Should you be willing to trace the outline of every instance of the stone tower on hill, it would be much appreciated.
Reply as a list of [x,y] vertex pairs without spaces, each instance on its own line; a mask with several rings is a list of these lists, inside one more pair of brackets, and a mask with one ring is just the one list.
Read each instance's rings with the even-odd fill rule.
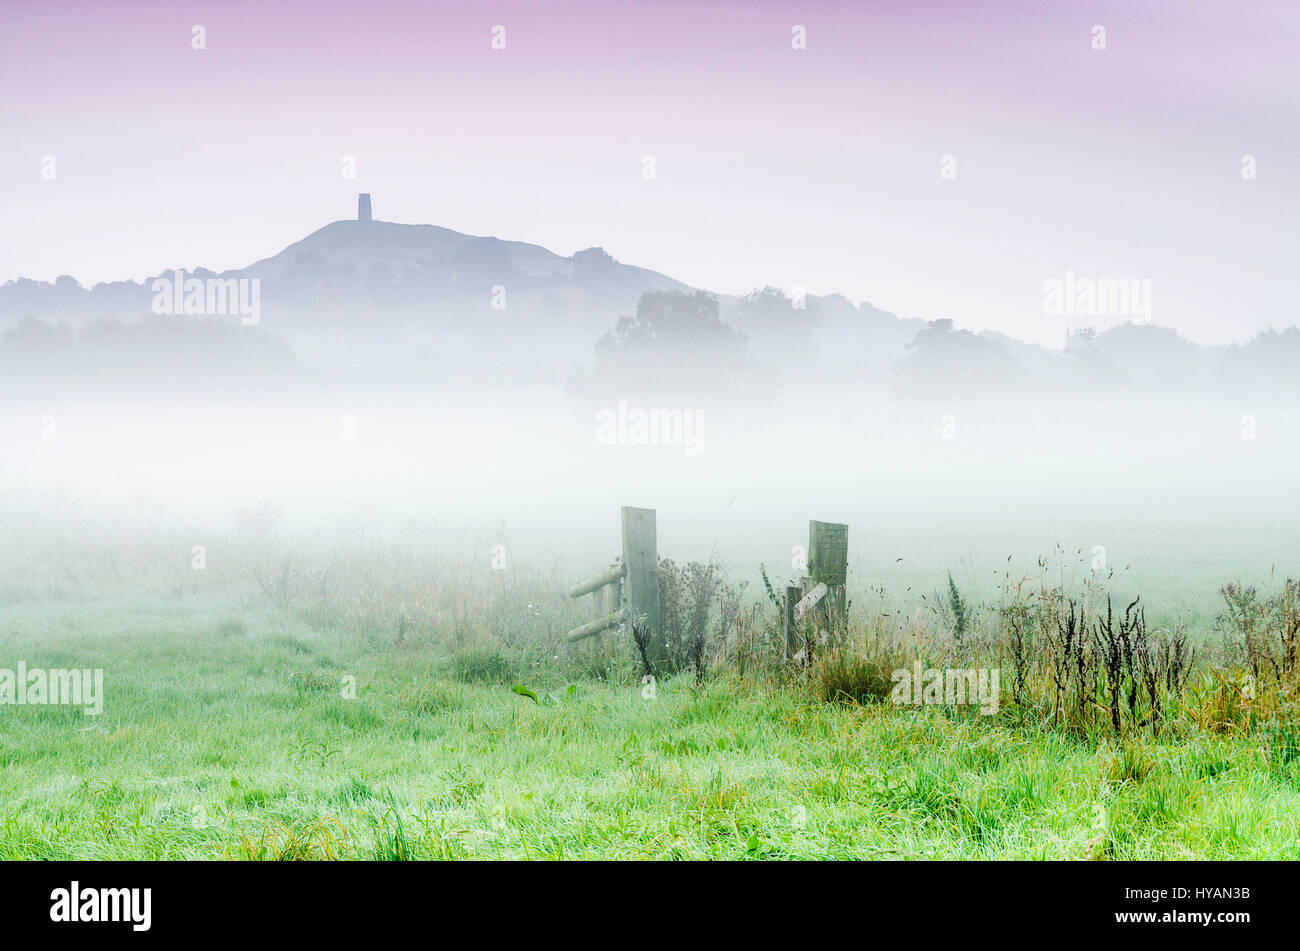
[[368,193],[361,193],[358,197],[358,221],[372,221],[371,195]]

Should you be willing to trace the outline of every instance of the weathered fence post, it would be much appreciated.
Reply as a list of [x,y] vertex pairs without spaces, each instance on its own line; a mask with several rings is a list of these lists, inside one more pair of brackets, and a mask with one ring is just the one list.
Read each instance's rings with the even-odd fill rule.
[[623,548],[629,624],[645,623],[649,636],[647,655],[650,664],[658,671],[666,661],[666,650],[661,631],[657,560],[656,510],[623,506],[621,510]]
[[786,639],[784,661],[790,664],[800,648],[797,643],[797,637],[798,631],[795,611],[796,605],[802,597],[803,590],[800,586],[790,585],[785,588],[784,621]]
[[817,606],[820,618],[823,624],[836,620],[843,621],[846,612],[847,550],[848,525],[839,523],[831,523],[809,520],[809,533],[808,560],[812,584],[826,584],[827,593]]

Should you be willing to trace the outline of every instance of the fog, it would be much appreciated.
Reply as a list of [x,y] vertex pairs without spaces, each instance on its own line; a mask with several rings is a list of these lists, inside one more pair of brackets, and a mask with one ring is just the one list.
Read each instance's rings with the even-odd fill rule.
[[1296,471],[1297,418],[1262,413],[1248,432],[1238,409],[1199,401],[1166,404],[912,407],[855,404],[822,391],[802,401],[797,393],[771,414],[715,419],[699,408],[692,426],[665,427],[658,444],[639,444],[636,432],[578,412],[560,388],[499,386],[399,401],[360,387],[311,399],[70,403],[18,407],[3,417],[0,516],[11,539],[37,534],[69,547],[175,539],[178,559],[188,558],[189,544],[204,544],[218,558],[222,538],[259,539],[289,548],[405,538],[486,562],[492,545],[505,545],[515,566],[579,577],[618,554],[620,505],[657,509],[660,553],[680,560],[718,558],[740,579],[756,582],[760,561],[776,579],[795,575],[791,553],[806,543],[809,518],[850,524],[850,563],[855,587],[883,586],[895,593],[939,583],[946,572],[985,591],[1007,567],[1029,572],[1040,555],[1083,574],[1101,545],[1109,566],[1146,587],[1201,601],[1232,576],[1262,581],[1295,565],[1300,552],[1290,476]]
[[[919,321],[836,295],[817,297],[763,286],[738,297],[701,292],[592,248],[564,258],[536,246],[427,227],[362,220],[332,222],[276,256],[219,276],[201,268],[84,289],[74,278],[0,285],[0,517],[14,558],[37,538],[48,548],[148,542],[183,552],[202,543],[219,555],[223,539],[255,540],[285,550],[360,541],[419,543],[486,566],[490,550],[507,551],[515,568],[578,578],[617,554],[620,506],[655,508],[660,554],[678,560],[719,559],[737,578],[755,583],[762,563],[776,582],[794,574],[810,518],[849,524],[851,587],[907,593],[953,577],[987,595],[1006,574],[1035,571],[1042,556],[1064,577],[1096,572],[1169,601],[1204,603],[1230,577],[1259,581],[1294,570],[1299,552],[1292,481],[1300,445],[1300,330],[1261,333],[1242,346],[1204,346],[1140,315],[1078,314],[1074,297],[1061,349],[962,329],[959,320]],[[213,299],[236,308],[203,313]]]

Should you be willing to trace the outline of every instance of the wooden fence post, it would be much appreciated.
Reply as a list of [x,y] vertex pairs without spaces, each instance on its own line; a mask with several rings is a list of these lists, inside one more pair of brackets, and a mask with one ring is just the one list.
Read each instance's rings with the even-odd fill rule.
[[802,596],[803,589],[799,586],[791,585],[785,588],[784,620],[786,640],[784,663],[791,663],[800,648],[797,643],[798,628],[795,613],[795,606]]
[[621,512],[623,549],[629,626],[644,619],[649,635],[647,658],[656,672],[662,668],[666,660],[666,651],[661,630],[657,561],[656,510],[631,507],[622,507]]
[[848,525],[810,520],[809,529],[808,563],[813,585],[823,583],[827,585],[827,595],[818,606],[819,617],[823,623],[830,623],[832,619],[843,621],[846,612],[847,548]]

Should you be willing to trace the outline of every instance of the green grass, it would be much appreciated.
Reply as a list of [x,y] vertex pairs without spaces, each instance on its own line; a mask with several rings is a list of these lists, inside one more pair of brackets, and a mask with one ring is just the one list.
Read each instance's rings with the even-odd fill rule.
[[[299,615],[213,595],[166,599],[93,597],[0,606],[0,667],[104,667],[106,708],[97,720],[67,707],[0,707],[0,857],[54,859],[328,858],[727,859],[786,858],[1300,858],[1300,760],[1283,752],[1265,753],[1258,739],[1199,734],[1168,742],[1090,743],[963,712],[815,702],[806,690],[718,678],[697,689],[688,674],[661,684],[650,701],[635,682],[545,679],[488,652],[454,655],[414,640],[402,643],[316,627]],[[344,698],[345,678],[356,678],[356,699]],[[511,692],[517,682],[531,687],[538,700]]]

